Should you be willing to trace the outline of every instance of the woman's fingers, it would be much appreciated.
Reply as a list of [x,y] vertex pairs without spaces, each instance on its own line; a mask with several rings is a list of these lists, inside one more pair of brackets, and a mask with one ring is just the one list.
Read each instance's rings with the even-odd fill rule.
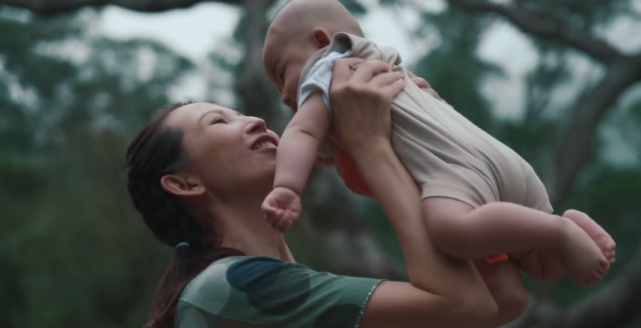
[[439,100],[443,100],[435,90],[431,89],[427,90],[427,92],[431,94],[434,97]]
[[333,75],[333,80],[340,81],[345,81],[349,79],[351,75],[350,65],[344,60],[337,60],[334,62]]
[[390,101],[400,93],[404,87],[404,72],[388,72],[386,73],[381,73],[374,77],[369,84],[381,91],[381,92],[385,98]]
[[404,78],[404,74],[401,72],[389,72],[385,73],[381,73],[374,77],[370,83],[372,85],[375,87],[384,87]]
[[378,60],[370,60],[364,62],[360,64],[352,76],[350,80],[355,83],[366,83],[372,80],[375,75],[386,72],[390,71],[390,65],[382,61]]
[[424,79],[417,76],[412,72],[410,71],[406,71],[406,72],[411,80],[418,86],[422,89],[426,89],[431,88],[430,84]]
[[390,84],[387,85],[381,88],[381,90],[386,98],[387,100],[388,98],[391,103],[392,98],[393,99],[404,89],[405,83],[404,79],[399,79]]
[[415,83],[419,88],[426,90],[431,89],[431,87],[427,81],[422,78],[418,77],[410,77],[411,81]]
[[439,100],[443,100],[436,91],[430,88],[429,89],[421,88],[423,89],[430,94],[435,98]]
[[353,67],[358,65],[361,64],[367,60],[365,60],[360,58],[352,57],[349,57],[345,58],[337,59],[336,62],[339,62],[345,64],[350,67]]
[[443,100],[438,94],[435,90],[433,90],[430,84],[424,79],[415,75],[415,74],[409,71],[407,71],[408,76],[409,76],[411,81],[417,85],[420,88],[429,93],[436,98],[440,100]]
[[411,81],[417,85],[417,86],[430,94],[437,99],[442,100],[443,100],[439,95],[434,89],[432,89],[431,85],[424,79],[416,76],[410,72],[407,73],[410,77]]
[[351,58],[343,58],[335,60],[334,63],[333,75],[336,81],[348,81],[352,74],[352,68],[353,68],[363,63],[364,61],[363,59],[350,57]]

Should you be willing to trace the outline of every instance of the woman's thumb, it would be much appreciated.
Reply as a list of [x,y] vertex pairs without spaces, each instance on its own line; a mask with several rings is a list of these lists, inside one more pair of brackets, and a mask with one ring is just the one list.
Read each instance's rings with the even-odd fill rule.
[[361,64],[364,60],[357,58],[342,58],[334,61],[333,76],[333,81],[346,81],[350,79],[352,73],[351,71],[351,67]]

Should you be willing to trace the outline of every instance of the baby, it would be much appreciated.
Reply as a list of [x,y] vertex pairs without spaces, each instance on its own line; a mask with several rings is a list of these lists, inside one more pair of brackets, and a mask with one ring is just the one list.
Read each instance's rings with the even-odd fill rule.
[[531,166],[512,150],[472,123],[446,103],[435,98],[411,82],[396,51],[363,39],[363,33],[357,21],[337,0],[295,0],[284,6],[274,19],[268,30],[263,55],[263,63],[268,76],[281,94],[285,104],[292,108],[295,114],[284,132],[278,150],[274,189],[263,202],[263,210],[274,227],[285,232],[300,213],[300,197],[310,172],[317,160],[335,157],[339,173],[349,188],[358,194],[371,196],[349,156],[331,141],[332,110],[328,95],[334,59],[346,57],[381,60],[390,64],[393,70],[404,72],[406,81],[404,89],[394,100],[392,106],[392,144],[399,158],[422,190],[423,214],[430,240],[442,251],[456,257],[470,259],[503,260],[509,258],[517,262],[524,272],[542,281],[555,281],[568,274],[579,286],[592,286],[601,280],[615,258],[615,242],[601,227],[584,213],[570,210],[561,217],[554,215],[544,186]]

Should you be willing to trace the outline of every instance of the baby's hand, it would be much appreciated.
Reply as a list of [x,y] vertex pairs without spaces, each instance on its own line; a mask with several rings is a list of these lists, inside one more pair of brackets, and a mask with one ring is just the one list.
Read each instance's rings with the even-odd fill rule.
[[293,223],[293,221],[297,219],[300,214],[301,206],[300,196],[292,190],[284,187],[275,187],[272,191],[265,199],[262,205],[262,209],[268,222],[272,225],[273,228],[283,232],[288,231]]

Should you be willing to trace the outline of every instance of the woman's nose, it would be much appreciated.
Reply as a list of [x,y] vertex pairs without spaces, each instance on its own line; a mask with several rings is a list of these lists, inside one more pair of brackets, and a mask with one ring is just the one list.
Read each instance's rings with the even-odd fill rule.
[[252,117],[250,121],[246,126],[245,129],[245,133],[249,134],[262,133],[266,132],[267,130],[266,124],[265,121],[259,118]]

